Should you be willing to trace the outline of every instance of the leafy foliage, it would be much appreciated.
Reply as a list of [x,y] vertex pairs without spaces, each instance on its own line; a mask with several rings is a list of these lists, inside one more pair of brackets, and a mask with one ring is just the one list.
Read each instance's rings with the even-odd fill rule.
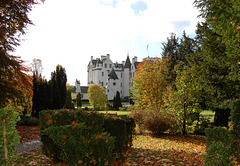
[[65,103],[64,108],[69,109],[74,109],[74,103],[72,101],[71,95],[71,91],[69,90],[67,90],[66,100]]
[[66,86],[67,78],[65,68],[64,69],[61,65],[57,65],[56,67],[56,71],[52,72],[51,75],[51,79],[49,83],[50,83],[51,89],[51,100],[50,109],[59,109],[63,108],[66,100],[66,92],[67,94]]
[[87,98],[88,98],[90,103],[94,108],[95,109],[100,108],[98,109],[105,108],[108,100],[106,95],[105,94],[105,90],[104,88],[99,86],[100,85],[93,84],[95,85],[91,85],[88,89]]
[[64,163],[72,165],[103,165],[109,163],[113,160],[112,150],[113,151],[115,139],[106,133],[96,133],[90,136],[87,131],[87,127],[82,123],[72,123],[72,125],[53,127],[48,128],[43,131],[43,134],[48,135],[53,141],[57,145],[58,145],[61,150],[60,157]]
[[215,127],[212,129],[208,128],[207,130],[206,128],[207,144],[207,154],[205,158],[205,164],[210,166],[211,165],[229,165],[232,159],[231,157],[235,155],[235,153],[232,148],[233,138],[230,132],[226,128],[220,127]]
[[16,147],[20,142],[20,137],[17,132],[16,127],[17,120],[18,122],[20,118],[18,113],[14,110],[4,109],[0,109],[0,129],[1,127],[0,134],[0,164],[3,165],[12,165],[14,161],[16,156],[14,154]]
[[32,24],[31,20],[28,18],[28,14],[31,10],[33,6],[37,3],[37,0],[20,1],[12,0],[7,1],[0,1],[1,10],[0,23],[1,27],[0,32],[0,62],[1,60],[0,69],[0,90],[1,88],[0,95],[0,108],[4,108],[5,106],[10,104],[10,107],[16,107],[22,103],[23,107],[29,106],[32,94],[32,90],[31,77],[26,73],[29,71],[28,68],[23,65],[23,61],[18,57],[10,55],[15,48],[14,47],[18,46],[20,41],[19,36],[25,34],[25,30],[29,24]]
[[79,92],[76,97],[77,108],[78,107],[82,107],[81,93]]
[[113,103],[113,107],[115,110],[119,110],[119,107],[122,107],[122,105],[119,91],[117,91],[116,94],[116,96],[114,96]]
[[145,60],[141,63],[138,66],[138,68],[135,75],[136,76],[133,80],[133,87],[132,87],[134,90],[133,94],[138,104],[141,108],[157,110],[159,110],[165,107],[169,104],[169,92],[171,88],[171,85],[169,85],[168,76],[169,59],[165,58],[163,59],[156,59],[152,61],[149,61]]
[[201,98],[200,99],[202,90],[201,86],[196,78],[194,74],[193,69],[186,66],[184,66],[182,70],[177,70],[176,84],[175,82],[176,87],[176,91],[173,94],[173,96],[171,102],[171,108],[173,109],[177,116],[179,121],[179,124],[182,129],[182,133],[185,134],[187,133],[187,125],[192,125],[192,122],[195,120],[193,116],[190,116],[195,113],[200,113],[199,105]]

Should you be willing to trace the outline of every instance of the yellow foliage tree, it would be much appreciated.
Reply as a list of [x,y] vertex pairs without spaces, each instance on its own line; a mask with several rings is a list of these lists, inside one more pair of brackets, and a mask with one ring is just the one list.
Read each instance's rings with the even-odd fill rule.
[[106,94],[105,95],[105,90],[104,88],[99,86],[100,85],[93,84],[95,85],[91,85],[88,90],[87,98],[88,98],[90,103],[94,108],[95,109],[101,109],[105,108],[106,105],[108,100]]

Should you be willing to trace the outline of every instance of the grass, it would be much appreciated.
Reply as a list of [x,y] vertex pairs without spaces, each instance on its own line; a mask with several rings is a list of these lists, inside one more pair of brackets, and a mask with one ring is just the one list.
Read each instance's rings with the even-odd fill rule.
[[207,118],[209,118],[210,122],[214,122],[214,118],[215,112],[214,112],[210,110],[206,110],[204,111],[199,114]]
[[132,111],[128,111],[124,110],[125,111],[98,111],[101,113],[105,113],[103,114],[107,113],[112,114],[123,115],[127,115]]

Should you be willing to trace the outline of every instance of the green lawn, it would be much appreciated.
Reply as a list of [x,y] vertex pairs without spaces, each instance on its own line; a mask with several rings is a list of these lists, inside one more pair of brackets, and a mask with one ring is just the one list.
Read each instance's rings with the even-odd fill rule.
[[112,114],[123,115],[127,115],[132,111],[128,111],[124,110],[125,111],[98,111],[101,113],[105,113],[103,114],[107,113]]
[[200,113],[201,116],[202,114],[202,116],[210,118],[210,122],[213,122],[214,120],[214,118],[215,112],[213,112],[210,110],[206,110]]

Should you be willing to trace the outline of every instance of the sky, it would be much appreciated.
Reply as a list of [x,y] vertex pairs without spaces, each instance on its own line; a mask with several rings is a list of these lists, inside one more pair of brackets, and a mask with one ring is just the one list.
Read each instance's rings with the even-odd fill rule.
[[55,70],[57,65],[60,64],[65,68],[69,85],[75,85],[75,79],[80,80],[82,86],[87,86],[87,66],[91,58],[99,58],[103,55],[110,54],[110,59],[114,62],[121,62],[126,60],[128,53],[131,60],[136,55],[139,61],[148,56],[153,57],[161,57],[162,45],[173,31],[180,38],[184,29],[187,35],[194,36],[198,19],[199,11],[193,6],[193,0],[46,0],[42,4],[34,6],[33,10],[29,14],[29,18],[33,21],[34,25],[28,25],[27,34],[21,37],[22,41],[13,54],[22,58],[29,66],[34,58],[42,60],[43,71],[42,75],[49,80],[52,72]]

